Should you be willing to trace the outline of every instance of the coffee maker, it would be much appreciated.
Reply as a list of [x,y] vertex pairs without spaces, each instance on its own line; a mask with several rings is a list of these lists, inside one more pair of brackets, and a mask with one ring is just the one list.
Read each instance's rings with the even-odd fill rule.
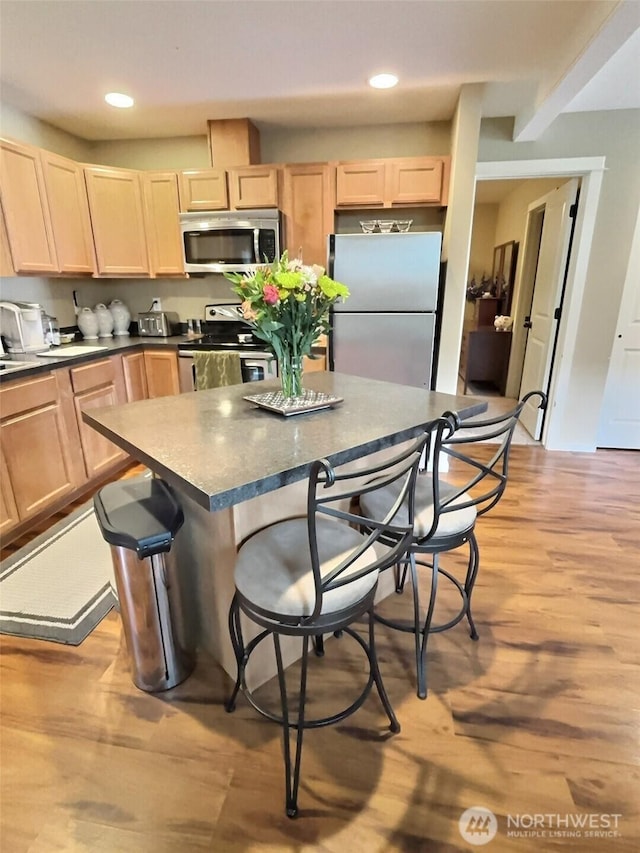
[[0,302],[0,332],[4,338],[9,353],[25,353],[48,349],[48,345],[45,341],[42,324],[42,310],[40,304],[21,302]]

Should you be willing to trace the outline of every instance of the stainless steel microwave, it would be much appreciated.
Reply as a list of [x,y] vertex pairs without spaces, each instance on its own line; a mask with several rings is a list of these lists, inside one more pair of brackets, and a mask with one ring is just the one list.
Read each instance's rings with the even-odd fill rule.
[[180,214],[180,222],[185,272],[192,274],[202,274],[251,271],[261,264],[273,262],[281,254],[281,212],[276,209],[257,209],[259,210],[194,212]]

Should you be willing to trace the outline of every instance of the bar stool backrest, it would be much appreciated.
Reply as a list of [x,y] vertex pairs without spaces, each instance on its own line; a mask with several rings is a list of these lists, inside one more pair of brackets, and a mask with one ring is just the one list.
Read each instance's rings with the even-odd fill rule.
[[[446,412],[433,426],[430,437],[431,453],[433,463],[431,472],[425,476],[431,476],[431,489],[434,509],[432,527],[420,541],[428,541],[436,531],[442,515],[474,507],[478,516],[483,515],[495,506],[503,495],[508,480],[510,452],[515,429],[526,402],[535,395],[540,398],[540,408],[546,408],[546,396],[541,390],[527,393],[509,412],[491,418],[462,421],[455,412]],[[441,475],[444,459],[448,459],[448,472],[446,478]]]
[[[308,535],[315,588],[315,606],[313,612],[305,621],[313,622],[322,611],[322,597],[325,592],[355,581],[367,574],[380,571],[396,563],[405,552],[413,534],[415,483],[423,451],[428,438],[426,433],[387,462],[375,464],[365,469],[342,471],[323,459],[313,462],[309,479],[307,510]],[[318,550],[318,520],[323,517],[338,519],[366,532],[362,537],[362,542],[355,550],[348,552],[339,564],[323,575]],[[363,494],[400,483],[400,489],[397,498],[382,521],[368,518],[351,510],[352,501]],[[376,558],[354,571],[347,571],[366,551],[384,540],[385,533],[393,537],[390,549],[377,549]],[[350,507],[347,511],[343,508],[348,501]]]

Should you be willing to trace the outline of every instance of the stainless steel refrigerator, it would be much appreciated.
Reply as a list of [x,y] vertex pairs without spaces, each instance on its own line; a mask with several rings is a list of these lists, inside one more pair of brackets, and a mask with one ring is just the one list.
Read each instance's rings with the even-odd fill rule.
[[329,363],[332,370],[364,377],[424,388],[432,388],[432,372],[438,325],[441,240],[441,232],[411,232],[404,233],[329,235],[328,269],[330,276],[348,286],[351,296],[344,302],[336,305],[331,317],[332,329],[329,339]]

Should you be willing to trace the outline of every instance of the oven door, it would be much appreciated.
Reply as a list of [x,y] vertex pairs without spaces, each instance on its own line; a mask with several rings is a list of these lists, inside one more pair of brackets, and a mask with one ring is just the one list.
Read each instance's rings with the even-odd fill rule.
[[[243,382],[260,381],[277,377],[277,360],[267,353],[241,353],[240,357]],[[178,352],[179,372],[179,385],[181,394],[196,390],[195,367],[192,351],[187,350]]]
[[277,363],[275,359],[268,356],[261,356],[259,357],[241,357],[241,366],[243,382],[248,382],[259,381],[277,377]]

